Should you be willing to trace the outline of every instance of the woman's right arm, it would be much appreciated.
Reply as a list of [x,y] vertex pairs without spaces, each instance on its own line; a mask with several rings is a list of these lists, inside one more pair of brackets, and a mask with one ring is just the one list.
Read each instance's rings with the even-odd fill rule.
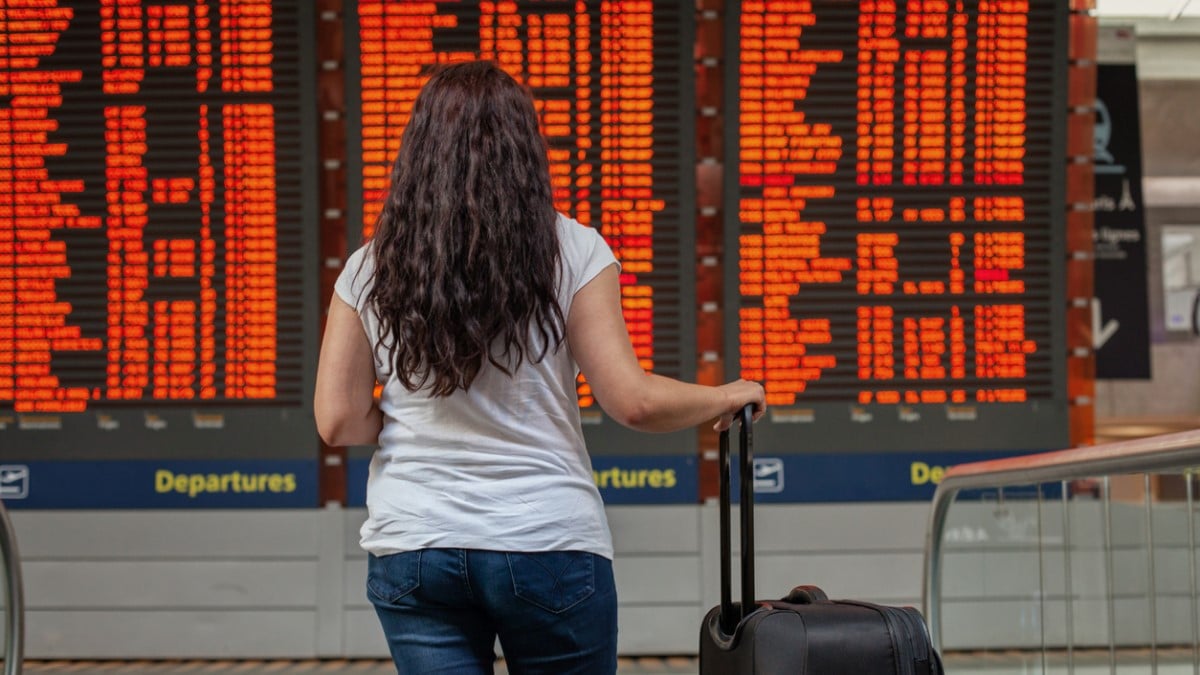
[[383,415],[374,399],[375,375],[372,346],[356,310],[335,293],[331,300],[319,356],[314,401],[314,414],[319,435],[331,446],[356,445],[376,445],[383,425]]
[[716,429],[728,428],[734,414],[747,404],[755,404],[755,420],[765,412],[765,394],[760,383],[739,380],[715,387],[693,384],[645,372],[639,364],[631,343],[620,305],[620,291],[617,267],[613,264],[601,272],[575,294],[567,320],[568,344],[598,403],[607,414],[623,425],[642,431],[665,432],[691,427],[716,418]]

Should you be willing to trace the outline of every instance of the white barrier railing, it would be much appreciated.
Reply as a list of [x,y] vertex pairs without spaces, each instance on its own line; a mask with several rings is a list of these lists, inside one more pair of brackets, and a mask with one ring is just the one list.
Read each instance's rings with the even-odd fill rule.
[[[927,534],[924,571],[924,609],[933,639],[942,650],[996,648],[1041,650],[1043,672],[1047,672],[1047,653],[1064,662],[1066,672],[1074,672],[1076,650],[1108,648],[1110,672],[1117,673],[1118,651],[1135,647],[1148,656],[1150,672],[1158,673],[1160,647],[1170,647],[1173,655],[1190,652],[1192,673],[1200,675],[1200,620],[1198,616],[1195,481],[1200,475],[1200,429],[1156,437],[957,466],[947,471],[934,496]],[[945,618],[948,605],[956,613],[953,622]],[[959,515],[951,522],[951,507],[957,503]],[[966,490],[971,499],[955,502]],[[947,572],[948,559],[958,566]]]

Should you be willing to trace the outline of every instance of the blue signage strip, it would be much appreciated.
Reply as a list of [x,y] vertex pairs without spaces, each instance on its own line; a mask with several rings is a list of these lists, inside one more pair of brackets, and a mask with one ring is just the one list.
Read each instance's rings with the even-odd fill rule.
[[[611,505],[654,504],[696,504],[699,499],[697,460],[691,456],[668,455],[656,456],[630,456],[598,455],[592,457],[593,477],[605,503]],[[365,505],[367,476],[369,459],[351,459],[347,467],[347,506],[360,507]]]
[[[930,501],[947,468],[958,464],[988,460],[1030,453],[976,452],[926,452],[922,453],[823,454],[756,455],[754,459],[755,503],[806,503],[894,501]],[[733,492],[735,499],[738,492],[738,469],[733,461]],[[959,498],[987,498],[987,491],[964,494]],[[1028,494],[1030,490],[1006,490],[1006,495],[1013,496]],[[1050,498],[1053,494],[1044,488],[1043,497]]]
[[317,505],[317,462],[312,460],[229,460],[175,461],[132,460],[128,461],[92,461],[0,462],[0,497],[8,509],[241,508],[311,508]]
[[[186,461],[84,461],[0,462],[0,497],[9,509],[160,508],[311,508],[317,506],[317,462],[308,460]],[[756,501],[763,503],[868,502],[877,501],[929,501],[948,466],[1027,453],[930,452],[916,453],[758,455],[755,459]],[[692,456],[665,455],[661,456],[593,456],[593,477],[607,505],[696,504],[699,500],[698,461]],[[358,458],[348,463],[347,506],[364,506],[368,460]],[[994,498],[995,490],[974,492],[961,498]],[[1005,490],[1010,498],[1036,495],[1032,490]],[[1042,491],[1043,498],[1054,498],[1060,493],[1055,485]]]
[[366,501],[366,487],[370,461],[369,458],[349,458],[346,464],[346,477],[347,481],[346,492],[346,507],[365,507]]

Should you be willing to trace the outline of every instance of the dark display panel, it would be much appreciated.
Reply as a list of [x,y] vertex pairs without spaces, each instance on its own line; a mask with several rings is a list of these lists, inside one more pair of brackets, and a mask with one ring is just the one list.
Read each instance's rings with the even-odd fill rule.
[[[687,380],[694,376],[694,116],[692,63],[694,7],[686,2],[540,0],[517,2],[416,2],[361,0],[347,4],[347,70],[351,175],[349,222],[362,238],[350,237],[353,247],[370,236],[389,185],[390,171],[413,103],[431,65],[480,58],[493,60],[532,89],[549,145],[552,179],[557,209],[582,223],[599,229],[622,264],[622,304],[634,347],[644,369]],[[582,380],[578,390],[591,451],[602,453],[627,453],[643,447],[659,453],[694,453],[694,432],[651,437],[626,431],[604,415]]]
[[37,460],[66,458],[315,456],[316,444],[311,409],[315,330],[314,242],[311,92],[312,62],[300,49],[313,36],[307,4],[248,0],[153,2],[146,0],[78,0],[11,5],[0,13],[0,443],[4,456]]
[[726,293],[733,311],[726,330],[729,374],[764,382],[773,412],[759,433],[767,446],[782,452],[971,449],[1037,450],[1064,447],[1068,441],[1065,365],[1063,252],[1066,3],[1025,0],[863,0],[856,2],[744,2],[727,17],[727,72]]

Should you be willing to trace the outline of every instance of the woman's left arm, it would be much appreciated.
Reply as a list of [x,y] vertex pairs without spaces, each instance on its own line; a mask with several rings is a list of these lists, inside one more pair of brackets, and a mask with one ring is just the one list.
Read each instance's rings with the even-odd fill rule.
[[319,358],[314,401],[314,410],[318,433],[330,446],[363,445],[376,445],[383,423],[382,413],[374,399],[375,376],[373,350],[369,339],[355,310],[335,294],[331,301]]

